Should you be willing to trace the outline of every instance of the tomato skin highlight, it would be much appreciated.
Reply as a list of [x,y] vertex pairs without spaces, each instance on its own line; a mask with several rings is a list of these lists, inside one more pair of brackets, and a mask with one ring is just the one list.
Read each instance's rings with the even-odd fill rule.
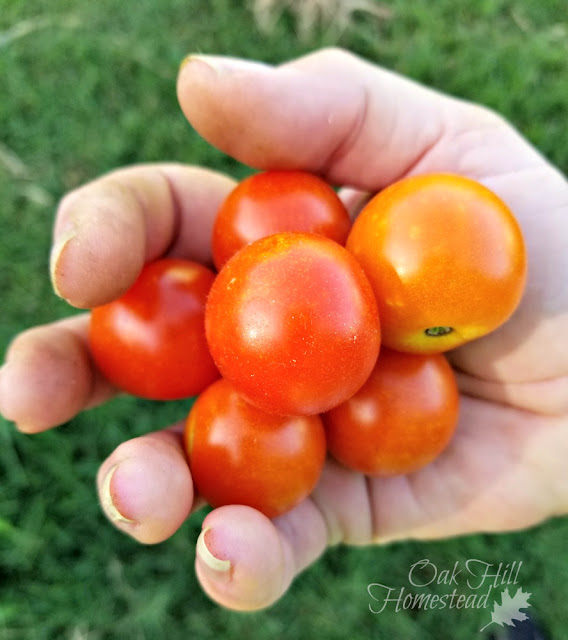
[[383,347],[373,372],[363,387],[350,399],[322,416],[325,426],[328,449],[331,455],[347,467],[372,476],[386,476],[413,472],[432,462],[446,447],[454,434],[459,414],[459,394],[453,370],[442,354],[411,354],[394,351]]
[[286,231],[311,232],[323,235],[343,245],[351,227],[351,221],[344,205],[336,193],[324,180],[308,172],[289,170],[271,170],[250,176],[239,183],[222,204],[215,221],[212,237],[212,249],[214,264],[218,270],[241,248],[263,237]]
[[243,504],[257,509],[271,519],[291,509],[310,494],[319,479],[326,456],[326,445],[323,427],[320,416],[284,417],[268,414],[247,402],[228,381],[221,379],[211,385],[197,399],[189,413],[184,433],[184,444],[188,457],[193,481],[200,495],[213,507],[231,504]]
[[420,353],[442,352],[487,334],[508,320],[520,302],[526,282],[527,258],[521,230],[511,211],[493,192],[474,180],[451,174],[424,174],[403,179],[377,194],[363,209],[353,226],[345,246],[362,265],[375,293],[381,318],[384,345],[397,350]]
[[157,400],[171,400],[195,396],[220,376],[209,352],[205,336],[204,319],[206,299],[215,277],[214,273],[202,265],[188,260],[165,258],[146,265],[135,283],[123,296],[112,302],[92,309],[89,332],[90,348],[97,367],[119,389],[137,396]]
[[266,411],[282,415],[307,415],[320,413],[344,401],[364,383],[374,366],[380,348],[380,323],[375,299],[361,267],[345,249],[327,238],[307,233],[280,233],[257,241],[235,254],[218,275],[208,298],[205,321],[207,338],[213,358],[222,374],[252,403]]

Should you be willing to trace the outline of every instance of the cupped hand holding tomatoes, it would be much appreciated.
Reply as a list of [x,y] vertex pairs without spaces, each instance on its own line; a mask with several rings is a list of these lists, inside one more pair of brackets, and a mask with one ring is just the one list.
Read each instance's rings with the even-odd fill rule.
[[347,210],[335,191],[322,179],[308,172],[288,170],[272,170],[253,175],[240,182],[224,201],[216,217],[212,238],[212,249],[215,266],[219,269],[242,247],[266,236],[285,231],[319,233],[343,245],[347,238],[351,223]]
[[89,332],[89,342],[94,360],[105,377],[120,389],[135,395],[151,399],[168,400],[194,396],[199,393],[219,376],[208,349],[205,335],[204,320],[206,299],[215,277],[212,271],[195,262],[179,259],[165,258],[146,265],[134,285],[119,299],[92,309]]
[[[196,559],[211,598],[235,608],[253,608],[267,592],[271,603],[283,593],[296,573],[319,557],[333,535],[347,543],[442,537],[481,531],[500,531],[532,526],[551,516],[566,513],[565,466],[566,434],[566,327],[567,290],[565,286],[568,184],[566,178],[502,119],[482,107],[439,94],[344,52],[326,50],[275,68],[213,58],[214,69],[239,69],[238,73],[214,73],[200,60],[184,65],[178,86],[182,105],[193,126],[218,147],[250,166],[312,167],[339,183],[354,185],[366,191],[382,189],[411,168],[465,172],[495,186],[522,224],[530,251],[530,282],[520,311],[495,335],[451,354],[461,367],[464,392],[460,437],[433,472],[417,472],[409,482],[395,478],[365,479],[330,463],[316,506],[310,501],[273,523],[229,507],[212,511],[203,522],[211,555],[232,567],[230,573],[211,569],[197,551]],[[213,215],[232,186],[207,171],[165,164],[116,170],[66,197],[54,231],[53,276],[57,291],[84,308],[120,289],[116,273],[132,273],[132,265],[171,247],[185,255],[207,256]],[[101,389],[85,343],[86,319],[81,315],[21,333],[9,350],[0,379],[0,411],[29,433],[49,428],[110,397],[111,391]],[[137,539],[158,511],[166,524],[159,529],[163,540],[185,519],[183,496],[191,489],[174,433],[168,430],[158,435],[166,444],[160,450],[156,433],[121,444],[105,464],[99,485],[104,496],[109,469],[114,473],[113,492],[102,502],[114,524]],[[129,233],[117,234],[108,217],[116,218]],[[120,505],[138,506],[142,500],[145,509],[128,509],[120,519]],[[139,470],[136,475],[121,474],[124,466]],[[73,220],[73,239],[67,238],[69,220]],[[180,218],[173,226],[173,208]]]
[[369,378],[360,390],[344,403],[324,414],[328,450],[338,461],[350,468],[372,476],[384,476],[411,473],[432,462],[448,446],[457,425],[459,410],[459,397],[457,383],[452,369],[443,354],[412,354],[398,352],[382,347],[377,363]]
[[510,317],[520,302],[525,286],[527,263],[524,242],[519,225],[508,207],[493,192],[474,180],[453,174],[425,174],[402,179],[376,194],[362,210],[349,235],[346,246],[362,265],[375,293],[379,307],[384,345],[401,351],[428,353],[445,351],[490,333]]
[[235,254],[218,274],[208,297],[205,320],[207,340],[214,360],[220,371],[250,402],[267,411],[283,415],[306,415],[319,413],[339,404],[352,395],[364,383],[374,366],[380,348],[380,327],[376,304],[370,285],[357,261],[337,243],[324,237],[307,233],[280,233],[254,242]]
[[221,379],[212,384],[197,399],[188,415],[184,436],[184,444],[188,457],[193,481],[200,495],[212,506],[238,504],[254,507],[269,517],[275,517],[290,510],[311,493],[320,477],[326,454],[326,444],[323,426],[319,416],[284,417],[266,413],[247,402],[228,381]]

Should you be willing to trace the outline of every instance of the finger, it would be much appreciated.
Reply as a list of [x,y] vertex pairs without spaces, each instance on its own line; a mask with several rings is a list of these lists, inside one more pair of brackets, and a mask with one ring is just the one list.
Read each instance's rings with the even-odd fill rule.
[[[374,191],[409,173],[430,170],[455,171],[469,176],[479,171],[487,175],[507,157],[508,170],[512,170],[510,148],[517,145],[512,164],[520,166],[531,149],[490,111],[446,96],[340,50],[323,50],[278,67],[218,56],[189,57],[179,72],[177,90],[181,108],[193,127],[215,146],[242,161],[258,168],[296,168],[322,174],[333,183]],[[492,137],[498,139],[488,158],[474,151]]]
[[199,500],[195,501],[192,481],[181,438],[182,424],[169,429],[135,438],[120,445],[100,467],[97,477],[97,487],[102,508],[111,522],[118,528],[140,542],[147,544],[158,543],[168,538],[181,526],[192,510],[204,504]]
[[115,388],[102,377],[94,366],[89,354],[87,335],[89,319],[88,314],[82,314],[59,321],[30,329],[18,335],[8,347],[5,363],[0,370],[0,413],[7,419],[15,422],[21,432],[36,433],[68,421],[82,410],[98,405],[116,393]]
[[218,603],[230,609],[245,611],[257,610],[270,606],[284,594],[297,574],[321,555],[327,544],[327,529],[322,515],[310,500],[306,500],[293,510],[271,521],[255,509],[240,505],[225,506],[214,510],[206,516],[196,549],[196,573],[205,592]]
[[568,415],[568,376],[561,376],[557,378],[550,378],[534,382],[515,382],[505,383],[501,381],[496,382],[476,377],[457,371],[456,373],[459,386],[462,392],[474,397],[485,399],[499,404],[511,406],[542,414],[562,417]]
[[222,201],[234,186],[234,181],[221,174],[201,168],[170,164],[140,165],[112,172],[68,194],[61,202],[57,212],[51,257],[51,276],[55,291],[72,305],[81,308],[89,308],[111,301],[126,291],[134,281],[145,263],[166,254],[195,260],[205,264],[211,263],[210,238],[214,217]]

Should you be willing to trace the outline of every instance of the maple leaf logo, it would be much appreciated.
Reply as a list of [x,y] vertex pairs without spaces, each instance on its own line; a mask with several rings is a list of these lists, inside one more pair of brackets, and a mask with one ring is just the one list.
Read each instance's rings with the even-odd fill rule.
[[490,622],[479,631],[485,630],[490,625],[494,623],[504,626],[505,624],[509,626],[514,626],[514,621],[523,621],[528,619],[528,616],[519,610],[532,606],[528,602],[531,593],[525,592],[520,587],[512,598],[506,588],[502,593],[501,605],[495,602]]

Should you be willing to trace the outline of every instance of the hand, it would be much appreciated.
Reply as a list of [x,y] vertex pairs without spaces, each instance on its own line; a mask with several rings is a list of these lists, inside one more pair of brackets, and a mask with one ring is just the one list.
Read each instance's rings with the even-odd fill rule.
[[[568,182],[501,117],[482,107],[444,96],[338,50],[324,50],[276,68],[227,58],[190,58],[180,71],[178,86],[180,106],[195,129],[219,149],[256,168],[296,168],[318,173],[334,184],[349,185],[341,194],[354,213],[369,191],[371,193],[406,175],[435,171],[455,172],[479,180],[500,195],[514,211],[524,231],[529,255],[529,281],[521,306],[509,322],[493,334],[450,353],[462,392],[460,425],[448,450],[431,465],[410,476],[368,479],[329,460],[315,493],[291,512],[271,521],[247,506],[218,507],[206,517],[197,543],[196,570],[205,591],[226,607],[249,610],[265,607],[282,596],[297,573],[314,561],[331,543],[368,544],[415,538],[432,539],[475,532],[504,531],[527,527],[568,511],[568,485],[565,467],[568,451]],[[176,165],[148,165],[115,171],[66,196],[59,207],[54,233],[52,277],[56,291],[75,306],[86,308],[117,298],[134,281],[143,263],[168,253],[208,262],[210,229],[217,206],[233,186],[231,179],[207,170]],[[11,345],[0,379],[0,410],[24,432],[35,433],[70,419],[80,411],[109,399],[116,391],[93,369],[86,343],[87,314],[21,333]],[[103,463],[97,479],[102,504],[113,524],[142,542],[155,543],[168,538],[201,502],[195,495],[180,439],[181,424],[124,443]]]

